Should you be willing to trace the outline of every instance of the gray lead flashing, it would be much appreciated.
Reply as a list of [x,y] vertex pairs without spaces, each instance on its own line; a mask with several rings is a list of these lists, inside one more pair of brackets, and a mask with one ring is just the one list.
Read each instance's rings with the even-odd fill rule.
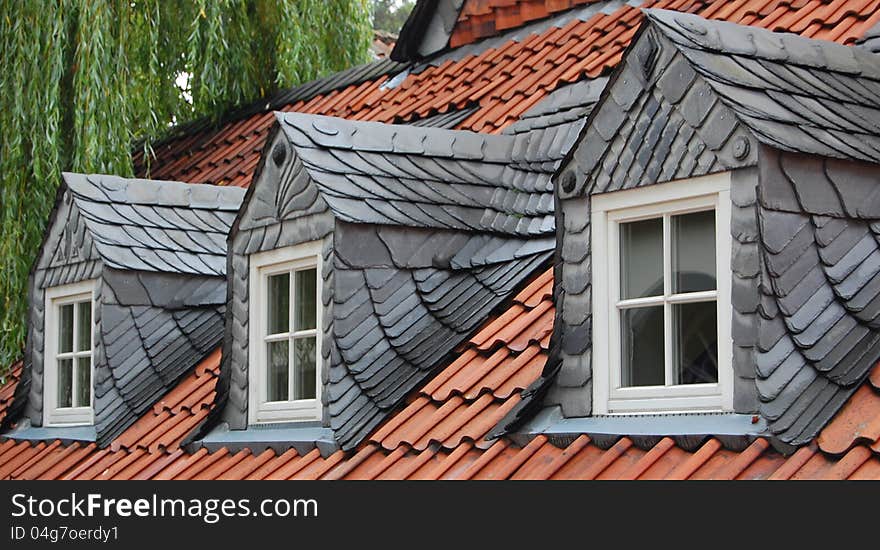
[[0,440],[7,439],[19,441],[51,441],[60,440],[62,444],[67,445],[73,442],[92,442],[96,441],[97,434],[94,426],[73,426],[39,427],[31,426],[29,420],[24,418],[12,431],[0,435]]
[[339,445],[334,441],[332,429],[322,427],[319,422],[294,423],[256,424],[244,430],[230,430],[226,423],[221,423],[200,440],[195,441],[188,446],[190,451],[194,452],[200,448],[205,448],[211,453],[224,448],[234,453],[247,448],[256,456],[267,449],[272,449],[279,456],[291,448],[295,449],[301,456],[317,448],[324,458],[339,450]]
[[564,418],[559,407],[547,407],[509,437],[522,446],[538,435],[545,435],[550,441],[565,444],[582,435],[587,435],[599,446],[609,446],[621,437],[629,437],[637,443],[644,442],[651,446],[658,438],[671,437],[680,445],[686,447],[696,447],[707,437],[715,437],[731,448],[742,448],[755,438],[766,435],[767,422],[759,416],[733,413],[700,413],[615,415],[573,418]]

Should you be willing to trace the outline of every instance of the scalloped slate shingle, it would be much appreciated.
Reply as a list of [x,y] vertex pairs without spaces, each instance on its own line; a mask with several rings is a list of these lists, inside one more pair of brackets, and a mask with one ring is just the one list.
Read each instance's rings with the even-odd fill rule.
[[107,444],[141,416],[154,403],[156,396],[165,393],[194,365],[219,344],[222,337],[226,295],[226,237],[244,194],[242,189],[122,178],[114,176],[65,173],[42,251],[34,270],[31,292],[32,307],[26,364],[12,409],[25,411],[32,425],[42,426],[43,326],[43,300],[45,288],[90,279],[97,279],[93,345],[95,430],[99,447]]
[[[279,113],[277,136],[270,142],[261,172],[246,201],[237,230],[233,232],[233,297],[231,339],[247,332],[246,255],[308,240],[325,239],[324,420],[343,449],[352,448],[377,426],[399,402],[431,373],[476,326],[552,254],[555,238],[551,176],[580,129],[583,121],[566,122],[515,135],[488,135],[426,127],[390,125],[295,113]],[[228,341],[229,350],[217,397],[227,401],[223,417],[233,430],[247,426],[247,378],[246,349]]]
[[767,420],[769,431],[782,446],[807,444],[849,398],[880,358],[880,241],[877,236],[880,128],[880,59],[863,49],[660,10],[645,10],[647,20],[626,57],[610,80],[560,178],[560,225],[563,229],[557,271],[561,309],[545,376],[526,392],[524,401],[500,425],[494,436],[517,425],[543,404],[560,404],[566,417],[591,414],[589,195],[732,169],[732,266],[733,272],[734,407],[736,412],[758,412]]

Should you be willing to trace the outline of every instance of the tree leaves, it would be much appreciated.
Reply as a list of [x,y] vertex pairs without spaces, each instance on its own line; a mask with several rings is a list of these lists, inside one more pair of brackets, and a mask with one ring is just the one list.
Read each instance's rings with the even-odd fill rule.
[[[216,118],[235,105],[267,96],[281,86],[291,86],[368,60],[371,35],[368,0],[28,0],[0,0],[0,163],[0,374],[21,353],[26,333],[28,271],[36,255],[63,170],[132,175],[132,145],[136,143],[149,167],[151,140],[162,138],[172,125],[203,116]],[[181,75],[188,75],[189,89],[183,90],[176,84]]]

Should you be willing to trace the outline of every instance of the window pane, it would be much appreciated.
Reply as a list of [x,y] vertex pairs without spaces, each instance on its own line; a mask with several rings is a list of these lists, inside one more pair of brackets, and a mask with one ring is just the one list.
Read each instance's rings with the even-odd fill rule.
[[295,279],[295,288],[296,292],[295,299],[295,331],[304,330],[316,328],[316,268],[305,270],[297,271]]
[[296,370],[295,389],[294,399],[314,399],[316,395],[316,339],[313,337],[299,338],[294,340],[294,350]]
[[72,407],[72,359],[64,359],[58,361],[57,386],[57,405],[59,408]]
[[664,315],[662,306],[647,307],[621,310],[621,332],[622,358],[621,387],[627,387],[657,385],[665,385],[664,364]]
[[58,353],[73,352],[73,324],[74,304],[68,304],[59,308],[59,332]]
[[90,357],[77,358],[77,370],[76,374],[77,380],[77,394],[75,398],[74,406],[83,407],[91,406],[91,378]]
[[680,293],[712,290],[716,288],[715,211],[705,211],[671,217],[672,250],[673,292]]
[[78,327],[77,344],[77,351],[85,351],[91,349],[91,302],[82,302],[77,304]]
[[663,295],[663,225],[662,218],[620,224],[620,274],[621,296],[624,299]]
[[267,388],[267,401],[288,401],[289,359],[289,343],[287,339],[282,341],[272,342],[267,343],[268,349]]
[[268,334],[275,334],[288,332],[289,326],[289,301],[290,297],[289,288],[290,277],[288,273],[276,275],[268,277]]
[[717,328],[716,301],[688,304],[676,304],[672,306],[673,324],[673,346],[674,384],[714,383],[718,381],[717,356],[718,339]]

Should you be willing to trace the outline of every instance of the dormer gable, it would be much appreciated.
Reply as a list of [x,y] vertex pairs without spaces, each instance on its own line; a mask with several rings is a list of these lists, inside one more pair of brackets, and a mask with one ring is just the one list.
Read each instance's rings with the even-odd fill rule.
[[226,294],[226,236],[244,193],[242,189],[121,178],[117,176],[64,173],[43,243],[30,275],[28,338],[23,372],[5,426],[17,425],[8,437],[28,439],[36,428],[52,428],[49,433],[68,440],[83,437],[104,446],[131,424],[188,370],[218,345],[221,337]]
[[[872,254],[878,245],[873,229],[880,144],[876,121],[880,116],[880,61],[862,49],[659,10],[646,10],[646,19],[557,175],[559,244],[555,294],[558,315],[553,338],[553,356],[524,403],[499,425],[500,434],[543,409],[543,422],[557,414],[570,429],[578,418],[598,433],[628,435],[635,424],[615,418],[620,414],[642,414],[657,435],[695,436],[708,424],[676,420],[668,413],[718,414],[718,433],[747,439],[764,433],[783,450],[809,442],[859,386],[880,356],[873,304],[880,263]],[[657,266],[658,282],[676,277],[676,223],[691,223],[691,212],[712,212],[713,221],[701,231],[718,231],[715,244],[699,244],[696,235],[679,246],[710,252],[694,253],[696,261],[711,253],[718,261],[711,269],[716,281],[689,294],[676,292],[675,283],[630,297],[621,290],[636,261],[641,277]],[[717,304],[717,322],[694,328],[674,316],[680,304]],[[678,377],[676,369],[695,365],[706,356],[717,371],[692,386]],[[652,359],[629,353],[623,334],[657,350]],[[707,346],[687,356],[688,338],[699,333]],[[729,400],[705,400],[701,389],[732,392]],[[641,381],[623,368],[655,369],[659,377],[643,374]],[[649,313],[650,307],[666,308],[666,315]]]
[[[324,428],[325,436],[344,449],[353,448],[445,360],[462,341],[536,269],[550,258],[555,242],[551,175],[580,127],[580,121],[516,135],[483,135],[470,132],[399,126],[293,113],[279,114],[256,177],[230,236],[231,293],[221,380],[218,386],[218,420],[232,432],[260,426],[253,437],[269,438],[267,430]],[[309,424],[302,416],[271,412],[302,407],[292,377],[311,376],[314,349],[298,360],[292,351],[298,338],[311,338],[312,333],[282,324],[283,333],[271,329],[254,331],[254,323],[275,327],[273,304],[256,303],[278,293],[270,287],[281,284],[284,300],[296,301],[293,274],[318,267],[320,338],[318,363],[323,387],[317,393],[322,406]],[[273,377],[292,388],[273,394]],[[286,339],[290,342],[281,353],[274,342]],[[265,288],[252,280],[262,272]],[[255,414],[254,407],[265,407],[266,415]],[[276,356],[281,375],[273,373]],[[308,365],[305,376],[296,364]],[[265,352],[255,352],[255,346],[265,346]]]

